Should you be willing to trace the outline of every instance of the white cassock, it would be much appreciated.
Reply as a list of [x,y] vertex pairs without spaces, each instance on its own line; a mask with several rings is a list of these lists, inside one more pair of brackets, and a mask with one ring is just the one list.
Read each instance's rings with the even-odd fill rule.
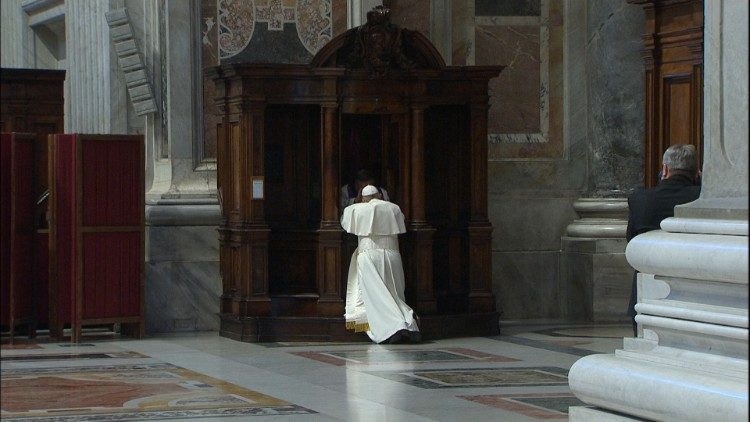
[[358,236],[358,247],[352,255],[348,275],[345,314],[347,328],[358,332],[365,331],[373,341],[379,343],[384,341],[397,332],[404,329],[414,332],[419,332],[413,311],[404,301],[405,278],[398,243],[398,234],[406,232],[403,215],[397,204],[373,198],[370,202],[353,204],[345,208],[341,222],[343,229]]

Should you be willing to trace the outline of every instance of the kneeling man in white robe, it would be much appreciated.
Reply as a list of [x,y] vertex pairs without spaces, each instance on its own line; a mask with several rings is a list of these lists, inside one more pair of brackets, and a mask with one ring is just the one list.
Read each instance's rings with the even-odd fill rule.
[[419,342],[421,338],[414,311],[404,302],[405,281],[397,234],[406,233],[403,214],[398,205],[380,199],[378,191],[374,186],[368,185],[362,189],[362,202],[345,207],[341,222],[343,229],[358,236],[358,247],[354,252],[349,266],[346,300],[345,317],[347,328],[359,332],[364,331],[374,342],[381,343]]

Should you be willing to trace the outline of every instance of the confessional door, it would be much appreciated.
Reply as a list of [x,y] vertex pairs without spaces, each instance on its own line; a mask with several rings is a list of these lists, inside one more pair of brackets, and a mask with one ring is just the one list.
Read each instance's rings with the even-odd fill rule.
[[391,201],[402,206],[401,201],[402,181],[400,177],[400,159],[402,144],[400,137],[402,136],[401,129],[404,118],[401,114],[355,114],[341,113],[341,125],[340,141],[342,159],[340,180],[342,184],[353,183],[358,170],[366,169],[373,175],[379,185],[387,190]]
[[321,212],[320,143],[319,139],[320,125],[320,107],[308,105],[268,105],[265,110],[264,141],[263,147],[265,196],[264,205],[265,220],[270,229],[268,264],[269,292],[273,315],[285,314],[300,315],[314,314],[317,296],[316,279],[316,244]]
[[[340,145],[341,169],[340,178],[342,185],[354,184],[357,171],[364,168],[372,174],[379,186],[387,191],[390,201],[399,205],[404,213],[408,216],[408,199],[404,188],[408,180],[401,176],[404,172],[403,165],[408,165],[408,160],[403,159],[408,142],[403,142],[406,118],[404,114],[363,114],[341,113],[340,118]],[[342,280],[346,280],[351,257],[357,246],[357,236],[345,234],[342,249]],[[343,214],[343,209],[339,209],[339,214]]]

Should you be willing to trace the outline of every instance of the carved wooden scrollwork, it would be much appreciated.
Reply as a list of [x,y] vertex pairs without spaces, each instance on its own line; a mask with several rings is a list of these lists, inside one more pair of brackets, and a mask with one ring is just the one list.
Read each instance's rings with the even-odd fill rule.
[[384,2],[384,6],[377,6],[367,14],[367,22],[351,33],[354,38],[353,48],[346,58],[346,67],[352,69],[365,67],[371,77],[376,78],[386,77],[392,69],[408,70],[414,68],[414,63],[405,56],[403,50],[403,30],[390,22],[390,10],[387,6],[389,2]]

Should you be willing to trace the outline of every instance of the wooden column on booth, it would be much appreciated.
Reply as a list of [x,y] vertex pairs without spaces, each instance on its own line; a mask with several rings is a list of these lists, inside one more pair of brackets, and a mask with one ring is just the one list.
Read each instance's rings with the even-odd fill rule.
[[246,318],[268,316],[271,312],[268,276],[268,255],[270,230],[265,221],[264,208],[264,123],[266,102],[262,96],[250,96],[246,90],[244,78],[232,69],[227,69],[222,78],[215,78],[218,106],[222,113],[221,122],[218,129],[217,160],[219,193],[222,210],[222,222],[219,230],[220,238],[220,265],[223,287],[221,302],[221,334],[243,340],[257,340],[259,333],[258,323],[243,324]]
[[411,269],[410,273],[414,280],[416,297],[415,308],[420,313],[428,314],[437,312],[437,303],[434,292],[432,251],[435,229],[428,224],[425,212],[425,160],[424,123],[425,106],[420,104],[411,106],[411,206],[409,231],[410,235],[411,257],[410,261]]
[[489,73],[483,77],[473,81],[469,120],[470,128],[470,217],[468,227],[469,255],[469,312],[490,312],[495,310],[495,299],[492,290],[492,281],[491,270],[492,266],[491,251],[492,227],[488,218],[487,196],[488,192],[487,173],[488,169],[487,162],[488,153],[487,136],[488,108],[487,80],[496,75],[498,71],[488,71]]
[[270,227],[265,223],[264,204],[264,138],[265,104],[263,100],[243,98],[243,111],[242,124],[246,133],[239,141],[245,144],[242,156],[248,174],[244,179],[244,187],[241,192],[246,206],[242,210],[243,226],[241,230],[241,254],[243,274],[240,280],[242,300],[241,313],[246,316],[265,316],[271,314],[271,302],[269,297],[268,256]]
[[[335,101],[322,104],[321,109],[321,182],[322,201],[321,208],[321,220],[318,232],[317,269],[317,285],[319,296],[317,304],[318,314],[322,316],[339,317],[344,314],[344,307],[340,266],[342,261],[342,238],[343,232],[339,220],[339,192],[338,188],[341,184],[339,177],[340,158],[339,154],[338,105]],[[335,79],[331,79],[332,90],[335,94]]]

